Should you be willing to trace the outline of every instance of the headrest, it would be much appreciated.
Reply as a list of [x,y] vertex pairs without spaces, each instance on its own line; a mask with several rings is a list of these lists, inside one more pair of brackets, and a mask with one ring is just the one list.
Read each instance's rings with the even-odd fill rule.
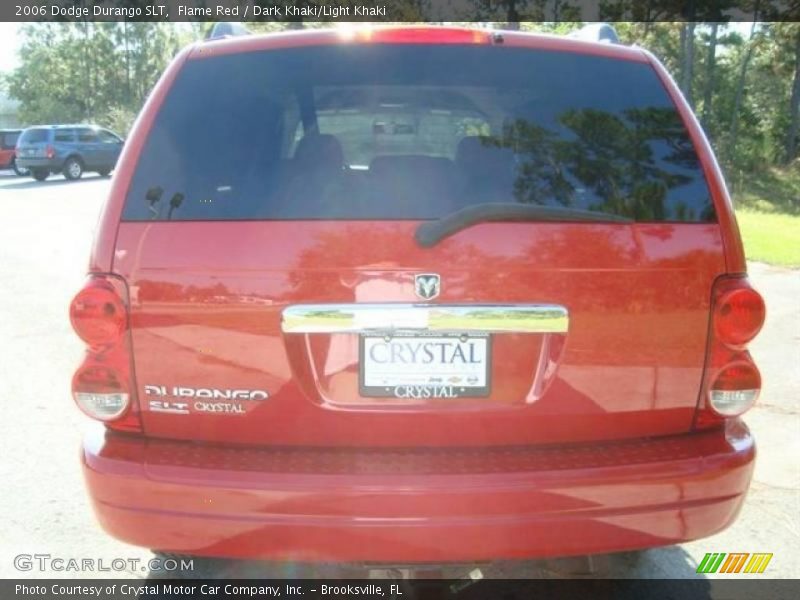
[[334,135],[326,134],[310,134],[303,137],[299,142],[295,150],[294,159],[297,163],[313,168],[340,169],[344,167],[344,159],[342,147],[339,141]]

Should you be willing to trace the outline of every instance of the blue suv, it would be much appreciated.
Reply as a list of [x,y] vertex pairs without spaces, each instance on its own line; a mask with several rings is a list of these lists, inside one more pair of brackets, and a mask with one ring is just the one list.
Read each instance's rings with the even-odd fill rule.
[[94,171],[104,176],[108,175],[115,165],[123,145],[123,139],[109,130],[89,125],[52,125],[31,127],[23,131],[18,140],[16,148],[17,165],[22,168],[30,169],[32,176],[39,181],[43,181],[52,173],[62,173],[68,180],[78,180],[85,171]]

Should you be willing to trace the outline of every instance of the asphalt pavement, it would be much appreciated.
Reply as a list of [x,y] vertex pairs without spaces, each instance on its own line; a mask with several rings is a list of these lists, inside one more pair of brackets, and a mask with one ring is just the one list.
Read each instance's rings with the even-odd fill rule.
[[[3,525],[0,540],[0,577],[148,577],[146,563],[152,555],[146,550],[126,545],[107,536],[95,521],[84,490],[79,464],[79,441],[84,428],[91,425],[70,400],[70,379],[82,355],[82,345],[70,328],[67,311],[68,303],[83,281],[97,218],[111,179],[90,175],[78,182],[69,182],[58,176],[41,183],[0,171],[0,408],[0,434]],[[750,348],[763,374],[763,391],[759,404],[745,418],[757,440],[759,453],[752,487],[740,516],[732,527],[710,538],[676,546],[650,550],[643,553],[596,557],[589,561],[540,561],[499,565],[485,570],[485,575],[522,577],[609,576],[644,578],[691,578],[706,552],[770,552],[774,555],[763,577],[797,577],[800,572],[800,374],[800,271],[751,263],[751,280],[766,298],[768,317],[763,331]],[[108,566],[114,558],[141,560],[140,566],[120,571],[55,571],[51,569],[22,571],[15,567],[15,556],[29,555],[101,560]],[[248,572],[255,574],[259,566],[249,565]]]

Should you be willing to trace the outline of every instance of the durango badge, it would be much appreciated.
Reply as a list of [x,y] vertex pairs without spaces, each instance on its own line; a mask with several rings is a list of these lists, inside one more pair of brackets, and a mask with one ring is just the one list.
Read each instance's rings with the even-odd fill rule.
[[437,274],[428,273],[426,274],[419,274],[415,275],[415,293],[421,298],[425,300],[430,300],[437,297],[440,292],[440,276]]
[[[247,410],[245,402],[265,400],[270,396],[266,390],[199,388],[177,386],[169,387],[165,386],[145,384],[144,388],[146,396],[154,396],[160,399],[149,399],[149,410],[156,412],[179,414],[189,414],[193,411],[197,413],[212,413],[245,414]],[[221,402],[211,402],[207,400],[226,400]],[[170,398],[169,402],[160,398]]]

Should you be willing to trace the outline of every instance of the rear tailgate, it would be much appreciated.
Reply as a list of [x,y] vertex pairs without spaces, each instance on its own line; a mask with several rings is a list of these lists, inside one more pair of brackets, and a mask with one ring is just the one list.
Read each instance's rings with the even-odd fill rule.
[[46,158],[47,152],[47,147],[50,140],[50,128],[31,128],[24,131],[20,136],[17,142],[16,148],[17,156],[22,159],[31,158]]
[[[134,353],[145,429],[150,435],[253,443],[342,445],[467,444],[573,441],[662,434],[688,430],[693,416],[703,368],[710,287],[723,268],[718,230],[714,225],[682,225],[668,232],[660,225],[485,224],[475,227],[431,250],[420,250],[413,242],[413,223],[237,223],[123,224],[119,234],[116,269],[128,279],[132,297]],[[566,307],[569,313],[568,334],[495,334],[492,341],[491,392],[487,398],[400,401],[359,395],[358,334],[284,334],[281,330],[281,311],[297,303],[415,302],[414,273],[438,271],[443,285],[437,303],[550,303]],[[234,401],[146,395],[147,385],[217,390],[267,390],[268,400]],[[152,401],[186,402],[190,414],[154,412]],[[241,406],[245,413],[206,412],[208,404]]]
[[[307,48],[190,60],[158,117],[134,175],[116,242],[114,270],[129,282],[137,391],[145,432],[151,436],[254,444],[344,446],[456,446],[570,442],[687,432],[691,425],[702,377],[712,282],[725,268],[719,230],[694,149],[650,65],[569,54],[490,48],[421,48],[415,46],[337,47]],[[417,245],[413,234],[421,220],[442,217],[460,206],[500,200],[579,208],[635,219],[638,223],[481,223],[427,248]],[[322,318],[337,321],[341,311],[385,310],[385,321],[359,316],[362,327],[314,330],[285,326],[298,306],[318,306]],[[498,325],[497,316],[507,309],[529,310],[544,306],[564,311],[562,323],[522,331]],[[441,331],[425,320],[431,305],[475,312]],[[442,350],[435,366],[411,356],[427,342]],[[420,289],[419,276],[438,276],[439,290]],[[620,90],[608,89],[607,81],[620,81]],[[506,168],[515,170],[506,187]]]

